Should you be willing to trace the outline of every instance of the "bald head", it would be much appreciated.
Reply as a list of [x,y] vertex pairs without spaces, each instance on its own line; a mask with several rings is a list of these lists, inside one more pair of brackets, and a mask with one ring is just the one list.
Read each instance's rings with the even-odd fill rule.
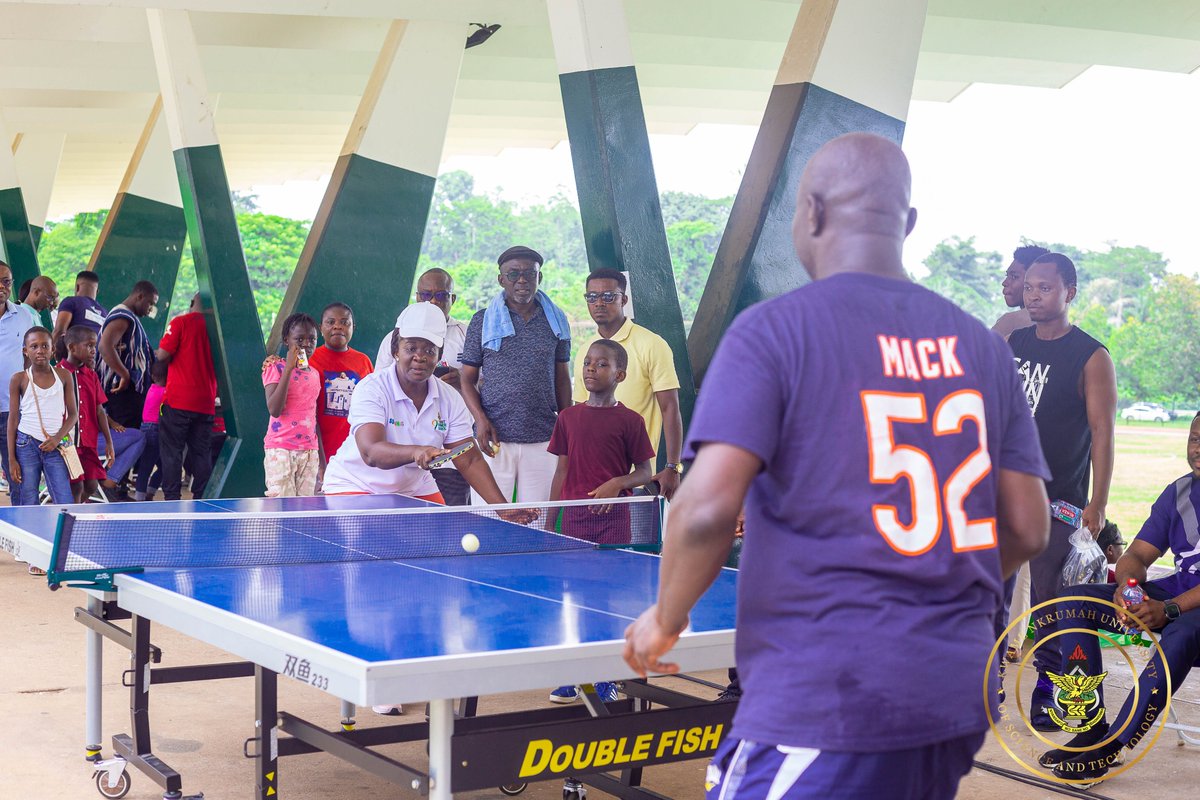
[[797,252],[806,268],[815,279],[846,271],[864,271],[903,276],[900,253],[903,241],[915,222],[915,210],[910,207],[911,176],[907,160],[899,147],[888,139],[868,133],[851,133],[832,140],[820,148],[810,160],[801,179],[793,231]]
[[58,294],[56,283],[48,277],[43,275],[33,279],[25,302],[40,312],[57,306]]

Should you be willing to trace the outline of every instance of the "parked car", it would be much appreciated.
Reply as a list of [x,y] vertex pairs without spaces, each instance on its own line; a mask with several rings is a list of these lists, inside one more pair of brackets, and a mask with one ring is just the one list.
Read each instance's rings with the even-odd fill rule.
[[1163,407],[1157,403],[1141,402],[1132,405],[1123,410],[1120,415],[1121,419],[1125,421],[1148,421],[1164,423],[1171,421],[1171,414]]

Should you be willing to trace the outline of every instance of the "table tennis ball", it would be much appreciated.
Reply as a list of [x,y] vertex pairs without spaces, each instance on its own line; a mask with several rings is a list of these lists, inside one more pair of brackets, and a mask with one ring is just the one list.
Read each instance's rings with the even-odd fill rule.
[[471,553],[476,552],[480,546],[480,541],[476,535],[469,533],[463,536],[461,540],[461,545],[464,551]]

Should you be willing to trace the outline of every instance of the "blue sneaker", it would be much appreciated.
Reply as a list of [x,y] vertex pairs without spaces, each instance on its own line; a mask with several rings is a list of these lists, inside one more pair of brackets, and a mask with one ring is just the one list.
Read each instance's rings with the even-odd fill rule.
[[615,683],[611,682],[597,682],[593,685],[597,695],[601,701],[606,703],[618,700],[618,689]]
[[577,686],[561,686],[551,692],[549,696],[549,701],[554,703],[563,704],[569,704],[577,701],[582,697]]

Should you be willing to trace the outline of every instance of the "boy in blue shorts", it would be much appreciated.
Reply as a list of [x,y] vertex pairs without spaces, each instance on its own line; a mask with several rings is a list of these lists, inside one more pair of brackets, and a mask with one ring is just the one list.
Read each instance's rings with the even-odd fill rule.
[[[614,391],[624,378],[628,362],[627,351],[616,341],[602,339],[593,343],[583,357],[583,383],[589,392],[588,400],[560,411],[547,450],[559,457],[551,488],[550,500],[597,500],[629,495],[633,489],[647,483],[653,475],[651,462],[655,455],[642,416],[615,400]],[[618,504],[613,506],[580,506],[563,508],[561,530],[563,534],[603,544],[629,544],[631,530],[628,506]],[[564,685],[550,694],[551,702],[568,703],[579,699],[578,688]],[[596,683],[597,692],[604,701],[616,700],[616,686],[608,682]]]
[[946,300],[910,281],[902,265],[902,243],[915,222],[907,161],[894,142],[861,132],[833,139],[814,154],[801,177],[793,234],[796,251],[813,282],[742,312],[723,337],[700,393],[684,455],[695,459],[672,504],[662,559],[658,601],[627,629],[625,659],[637,673],[678,671],[678,665],[661,661],[688,625],[688,614],[727,559],[739,509],[747,514],[738,585],[736,659],[742,694],[731,731],[715,753],[706,781],[710,799],[950,800],[989,730],[982,688],[995,674],[993,618],[1001,603],[1003,579],[1046,546],[1049,527],[1045,462],[1005,341]]

